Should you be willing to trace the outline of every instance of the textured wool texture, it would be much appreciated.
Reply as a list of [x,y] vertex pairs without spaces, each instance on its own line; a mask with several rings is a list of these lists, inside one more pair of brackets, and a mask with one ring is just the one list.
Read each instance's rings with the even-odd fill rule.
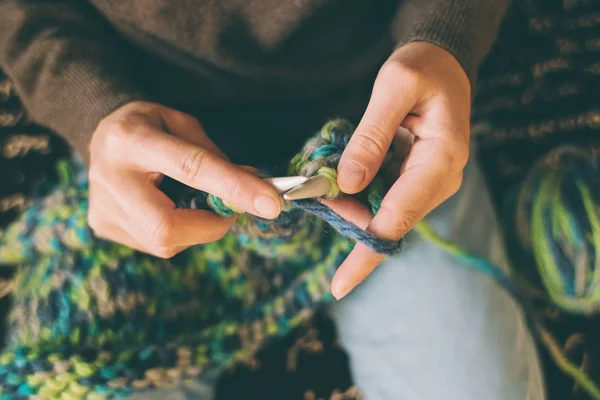
[[[359,400],[362,395],[352,385],[347,356],[337,339],[333,323],[325,310],[320,310],[316,315],[300,325],[287,336],[260,351],[253,356],[227,368],[215,383],[217,400],[298,399]],[[0,70],[0,236],[11,221],[15,220],[30,205],[35,193],[31,189],[41,185],[54,187],[63,173],[56,165],[57,161],[69,157],[70,150],[59,137],[30,122],[19,103],[10,80]],[[11,295],[0,298],[0,343],[4,344],[7,311],[11,310]],[[21,268],[0,264],[0,286],[10,289],[12,285],[10,278]]]
[[63,136],[85,157],[91,135],[100,120],[123,103],[133,100],[149,100],[187,112],[197,117],[226,155],[239,164],[284,163],[302,146],[308,132],[314,132],[328,117],[340,115],[356,123],[364,111],[376,73],[397,45],[419,40],[436,43],[456,56],[473,82],[476,69],[491,46],[508,0],[378,0],[316,0],[300,1],[254,0],[187,1],[149,0],[142,2],[103,0],[77,1],[36,1],[2,0],[0,4],[0,65],[14,81],[22,101],[33,119]]
[[[293,201],[285,206],[280,218],[270,221],[245,215],[231,233],[218,242],[195,246],[170,261],[158,260],[120,245],[95,239],[87,224],[87,170],[71,171],[76,165],[64,164],[63,186],[43,197],[6,231],[0,242],[0,264],[32,264],[16,276],[13,292],[15,304],[11,313],[10,346],[0,357],[0,393],[6,398],[34,395],[51,398],[122,398],[137,392],[173,385],[214,373],[253,354],[273,338],[286,335],[317,308],[331,300],[329,281],[352,247],[347,238],[358,239],[374,249],[396,254],[401,243],[387,241],[366,233],[315,200]],[[570,301],[556,301],[569,311],[594,310],[599,298],[595,272],[597,261],[593,256],[600,247],[600,183],[597,163],[580,150],[562,150],[550,157],[552,168],[533,171],[530,185],[523,186],[523,206],[531,204],[531,211],[519,215],[529,229],[522,239],[530,241],[545,279],[561,287],[546,286],[555,300],[557,290],[579,297],[577,310]],[[524,309],[532,332],[544,343],[559,367],[595,399],[600,399],[600,389],[586,373],[577,369],[566,357],[536,312],[527,292],[499,268],[437,235],[426,221],[419,222],[414,230],[476,271],[486,273],[513,296]],[[331,120],[321,130],[290,163],[289,174],[322,175],[336,185],[335,168],[355,128],[344,120]],[[177,204],[193,208],[204,208],[229,217],[234,212],[220,199],[184,186],[176,195]],[[358,199],[377,212],[385,189],[379,176]],[[321,217],[323,222],[303,218],[303,211]],[[341,193],[333,187],[326,197],[335,198]],[[322,223],[329,223],[339,234],[323,229]]]
[[[0,379],[3,395],[10,397],[35,394],[52,398],[102,398],[125,397],[137,391],[179,383],[183,380],[197,378],[248,357],[272,338],[285,335],[307,318],[315,308],[330,301],[329,283],[334,272],[352,248],[352,241],[325,228],[324,222],[291,214],[320,209],[309,201],[289,204],[280,220],[268,221],[246,216],[235,231],[217,242],[191,248],[170,261],[157,259],[116,244],[96,239],[87,226],[87,177],[85,170],[71,171],[76,165],[68,164],[62,186],[43,197],[6,231],[0,243],[0,264],[31,264],[16,275],[14,286],[8,350],[0,355]],[[315,151],[302,152],[290,167],[292,172],[310,171],[327,174],[337,166],[322,161],[338,160],[354,128],[344,121],[336,120],[327,124],[306,147]],[[219,201],[197,201],[209,197],[200,193],[191,202],[223,214],[230,214]],[[373,247],[397,251],[398,245],[365,234],[358,236]],[[339,231],[351,233],[360,229],[337,217],[330,220]],[[287,235],[272,235],[270,230],[281,222],[288,225],[294,223]],[[320,213],[327,221],[335,213]]]

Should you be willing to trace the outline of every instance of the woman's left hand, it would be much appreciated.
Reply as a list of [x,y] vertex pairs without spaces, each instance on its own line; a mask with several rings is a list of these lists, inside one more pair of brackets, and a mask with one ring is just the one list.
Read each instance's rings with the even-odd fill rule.
[[[371,98],[365,113],[342,156],[338,168],[338,185],[344,193],[353,194],[363,190],[371,181],[379,170],[391,144],[401,127],[410,131],[417,139],[397,172],[399,176],[383,200],[381,207],[375,217],[366,221],[364,212],[344,208],[343,203],[333,202],[335,209],[379,237],[398,240],[428,213],[455,193],[461,185],[463,171],[469,156],[471,89],[469,79],[460,64],[449,52],[433,44],[422,42],[415,42],[399,47],[382,67],[375,82]],[[369,275],[384,257],[359,242],[334,276],[331,289],[334,296],[339,300]]]

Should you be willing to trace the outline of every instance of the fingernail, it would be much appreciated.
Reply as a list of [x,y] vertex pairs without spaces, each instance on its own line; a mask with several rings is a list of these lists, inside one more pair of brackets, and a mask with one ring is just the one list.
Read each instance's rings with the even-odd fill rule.
[[339,184],[342,189],[353,190],[357,188],[361,184],[364,179],[366,172],[363,166],[354,161],[351,161],[344,164],[341,169],[339,175]]
[[266,195],[259,195],[255,200],[254,205],[256,210],[262,217],[272,219],[277,217],[279,213],[280,209],[280,205],[278,201],[270,196]]
[[336,300],[340,300],[348,294],[352,289],[352,287],[347,285],[343,283],[339,283],[335,280],[332,284],[331,290],[332,294],[336,299]]

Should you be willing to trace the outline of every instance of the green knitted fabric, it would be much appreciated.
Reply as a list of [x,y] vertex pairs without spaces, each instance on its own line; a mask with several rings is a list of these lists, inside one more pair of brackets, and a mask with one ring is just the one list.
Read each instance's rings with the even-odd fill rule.
[[[270,221],[242,215],[235,228],[220,241],[191,248],[170,260],[163,260],[94,237],[87,225],[87,178],[76,180],[76,173],[60,187],[41,199],[7,230],[0,243],[0,264],[28,264],[16,276],[10,317],[9,346],[0,356],[0,399],[18,399],[36,395],[40,398],[97,399],[126,397],[135,392],[181,383],[250,356],[270,339],[286,334],[306,318],[318,306],[331,301],[330,282],[334,272],[352,248],[352,241],[336,233],[318,218],[306,218],[305,211],[287,206],[279,219]],[[354,128],[343,121],[331,121],[321,131],[291,163],[290,173],[323,174],[335,185],[335,171],[341,150],[333,147],[345,145]],[[222,214],[232,213],[219,199],[204,196],[201,202],[197,191],[187,191],[193,195],[179,199],[195,206],[205,205]],[[372,185],[363,197],[372,199],[371,208],[378,208],[376,190]],[[334,188],[330,194],[334,198],[339,192]]]

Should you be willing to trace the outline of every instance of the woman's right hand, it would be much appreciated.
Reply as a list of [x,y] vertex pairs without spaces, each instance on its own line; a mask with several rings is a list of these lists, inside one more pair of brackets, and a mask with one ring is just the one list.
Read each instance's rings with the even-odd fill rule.
[[88,218],[90,227],[98,236],[162,258],[169,258],[190,246],[217,240],[224,236],[236,218],[224,218],[210,211],[180,209],[157,187],[165,175],[186,185],[219,197],[226,202],[254,215],[271,219],[279,215],[282,205],[279,197],[273,188],[251,173],[231,163],[208,137],[196,119],[184,113],[156,104],[144,102],[132,102],[121,107],[105,118],[98,126],[91,141],[89,179],[90,189]]

